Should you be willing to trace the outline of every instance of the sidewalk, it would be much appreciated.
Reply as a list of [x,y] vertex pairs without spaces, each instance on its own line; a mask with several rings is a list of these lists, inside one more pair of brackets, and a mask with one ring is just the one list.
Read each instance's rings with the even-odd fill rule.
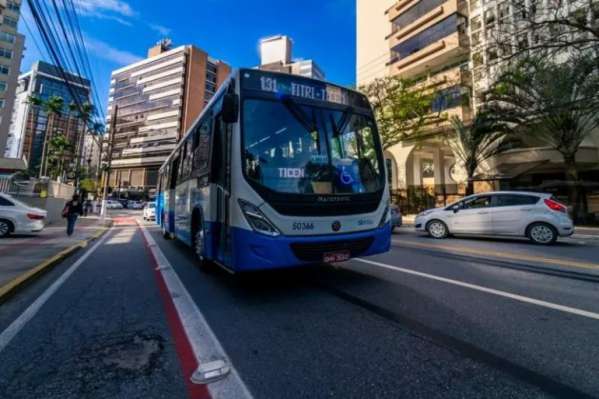
[[89,241],[102,234],[107,229],[97,216],[80,217],[76,225],[75,232],[70,238],[66,234],[66,221],[48,226],[40,233],[33,235],[11,235],[6,238],[0,239],[0,303],[3,299],[3,296],[13,291],[19,286],[72,253]]

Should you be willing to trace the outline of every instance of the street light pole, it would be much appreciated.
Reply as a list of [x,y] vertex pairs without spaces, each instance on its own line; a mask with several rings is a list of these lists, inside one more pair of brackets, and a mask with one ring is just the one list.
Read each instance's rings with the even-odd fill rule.
[[110,125],[109,131],[110,137],[107,156],[108,156],[106,175],[104,182],[103,193],[102,197],[101,218],[104,219],[106,215],[106,204],[111,170],[112,158],[112,153],[114,142],[116,130],[117,117],[118,111],[118,104],[114,104],[113,113]]

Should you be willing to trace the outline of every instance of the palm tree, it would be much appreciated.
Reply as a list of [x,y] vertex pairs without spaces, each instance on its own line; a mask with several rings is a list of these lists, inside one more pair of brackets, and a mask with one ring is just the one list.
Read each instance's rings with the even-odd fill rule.
[[79,184],[82,159],[82,155],[84,143],[84,138],[85,134],[89,131],[90,126],[90,121],[91,117],[95,112],[95,108],[90,102],[84,102],[80,107],[78,103],[73,102],[69,105],[69,109],[77,115],[77,118],[83,122],[83,130],[76,129],[78,135],[77,140],[77,148],[76,171],[76,175],[77,185]]
[[56,117],[62,114],[64,106],[64,100],[62,97],[54,95],[46,100],[40,100],[43,109],[47,116],[46,132],[45,132],[42,150],[42,156],[40,170],[40,177],[46,175],[47,170],[47,143],[52,137],[54,121]]
[[65,162],[70,154],[73,148],[73,146],[69,139],[63,134],[59,134],[51,138],[48,144],[49,148],[48,159],[53,163],[55,167],[52,174],[54,179],[55,178],[62,176],[65,170]]
[[454,134],[451,138],[447,140],[447,143],[466,171],[468,179],[466,191],[466,195],[470,195],[474,193],[474,183],[473,178],[478,168],[486,161],[514,147],[515,141],[507,133],[504,125],[491,118],[486,112],[482,111],[477,114],[469,125],[466,125],[459,117],[455,116],[450,120]]
[[576,156],[582,144],[599,126],[599,66],[592,54],[574,54],[567,62],[557,63],[550,58],[539,56],[531,56],[520,61],[502,73],[492,88],[489,97],[491,108],[496,115],[522,133],[537,138],[546,146],[560,153],[563,159],[565,175],[569,189],[569,201],[573,208],[573,219],[578,219],[581,203],[585,206],[580,194],[579,168],[576,162]]

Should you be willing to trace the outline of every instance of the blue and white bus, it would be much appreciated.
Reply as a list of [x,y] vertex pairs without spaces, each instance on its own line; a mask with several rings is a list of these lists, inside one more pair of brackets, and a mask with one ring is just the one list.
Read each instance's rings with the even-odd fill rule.
[[290,267],[326,262],[340,262],[350,258],[386,252],[390,247],[389,194],[380,139],[368,99],[360,93],[321,81],[297,76],[251,69],[240,69],[231,74],[159,170],[157,218],[165,236],[176,238],[193,248],[200,261],[215,263],[233,272]]

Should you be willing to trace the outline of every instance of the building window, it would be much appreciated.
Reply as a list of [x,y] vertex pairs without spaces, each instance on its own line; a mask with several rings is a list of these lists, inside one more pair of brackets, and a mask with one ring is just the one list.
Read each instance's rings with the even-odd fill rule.
[[5,106],[5,99],[0,99],[0,109],[3,109]]
[[391,58],[401,59],[407,57],[444,38],[452,34],[457,32],[458,18],[456,14],[454,14],[441,21],[402,43],[399,44],[392,49],[393,57]]
[[489,62],[495,61],[498,57],[497,48],[493,47],[491,47],[487,49],[487,58]]
[[14,1],[9,0],[8,2],[7,0],[7,5],[8,9],[12,11],[17,12],[19,11],[20,5]]
[[16,35],[6,32],[0,32],[0,41],[3,41],[9,43],[14,43],[16,39]]
[[480,52],[473,53],[472,57],[473,63],[473,68],[483,65],[484,61],[482,53],[479,51]]
[[9,49],[7,49],[0,47],[0,57],[11,59],[13,55],[13,51]]
[[463,87],[459,86],[455,86],[439,91],[432,103],[432,112],[441,112],[445,110],[457,107],[465,104],[468,97],[467,89]]
[[0,93],[6,91],[7,85],[7,83],[3,81],[0,81]]
[[477,46],[481,43],[480,32],[476,32],[471,34],[471,40],[472,46]]
[[488,25],[489,24],[493,24],[495,21],[495,13],[493,9],[488,9],[490,10],[486,10],[484,14],[485,23]]
[[477,16],[471,19],[471,31],[473,31],[473,32],[478,30],[482,28],[481,17],[479,16]]
[[16,28],[18,23],[17,19],[13,18],[9,16],[5,15],[3,18],[3,23],[9,26]]
[[395,32],[414,22],[421,17],[443,4],[446,0],[421,0],[415,4],[407,10],[392,21],[393,27],[393,32]]
[[10,68],[8,66],[0,64],[0,74],[4,75],[8,75],[10,71]]

